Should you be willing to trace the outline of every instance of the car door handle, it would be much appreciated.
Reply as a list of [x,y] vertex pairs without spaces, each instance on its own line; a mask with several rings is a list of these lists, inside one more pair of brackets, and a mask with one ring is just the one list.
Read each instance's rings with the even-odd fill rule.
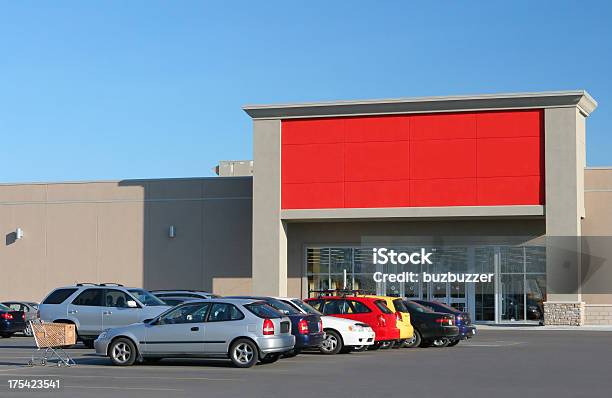
[[71,310],[67,312],[70,314],[75,314],[79,312],[76,310]]
[[112,315],[112,311],[106,311],[102,313],[105,315]]
[[199,327],[193,327],[192,326],[191,331],[199,331]]

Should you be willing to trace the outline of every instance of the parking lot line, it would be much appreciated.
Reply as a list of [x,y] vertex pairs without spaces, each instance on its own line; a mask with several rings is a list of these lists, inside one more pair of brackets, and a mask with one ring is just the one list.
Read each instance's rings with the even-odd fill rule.
[[182,392],[185,390],[183,389],[157,388],[145,387],[124,387],[102,386],[82,386],[68,385],[64,385],[63,388],[86,389],[95,389],[118,390],[129,390],[152,391],[167,391]]
[[[76,375],[60,374],[54,373],[56,374],[39,374],[27,375],[27,377],[50,377],[73,378],[89,378],[112,379],[143,379],[166,380],[179,380],[190,381],[188,380],[197,381],[219,381],[240,382],[245,381],[240,379],[220,378],[196,377],[180,377],[136,376],[115,376],[93,375]],[[24,374],[4,374],[1,376],[15,376],[24,377]]]

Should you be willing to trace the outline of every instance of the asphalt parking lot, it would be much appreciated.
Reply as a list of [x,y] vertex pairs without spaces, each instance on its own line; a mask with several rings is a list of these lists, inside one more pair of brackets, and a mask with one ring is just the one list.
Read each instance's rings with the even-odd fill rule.
[[[229,362],[220,360],[166,360],[154,365],[141,365],[125,368],[112,366],[108,359],[94,356],[91,350],[77,348],[69,350],[78,364],[71,368],[25,366],[34,350],[33,340],[23,337],[0,339],[0,397],[46,396],[51,397],[77,396],[82,397],[236,397],[240,396],[259,397],[380,397],[412,396],[417,397],[463,396],[474,397],[515,397],[519,394],[531,397],[581,397],[608,396],[612,386],[610,371],[612,363],[612,332],[586,331],[515,331],[483,330],[477,338],[450,348],[406,349],[345,354],[331,357],[312,353],[307,353],[269,365],[259,365],[250,369],[235,369]],[[25,380],[42,379],[60,380],[61,390],[29,391],[9,390],[9,380]]]

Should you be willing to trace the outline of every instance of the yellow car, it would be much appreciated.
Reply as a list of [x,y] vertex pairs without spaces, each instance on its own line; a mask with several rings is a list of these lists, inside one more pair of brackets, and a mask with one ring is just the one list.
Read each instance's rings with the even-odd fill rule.
[[413,338],[414,332],[413,327],[411,323],[410,314],[406,312],[399,312],[394,303],[397,299],[401,301],[401,298],[395,297],[382,296],[370,295],[360,295],[358,296],[373,298],[383,300],[388,308],[395,313],[397,321],[396,326],[400,332],[400,340],[396,346],[402,346],[404,342]]

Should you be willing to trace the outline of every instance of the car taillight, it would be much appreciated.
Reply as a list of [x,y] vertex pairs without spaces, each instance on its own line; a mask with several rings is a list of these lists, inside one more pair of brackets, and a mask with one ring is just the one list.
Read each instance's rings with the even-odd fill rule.
[[6,320],[11,320],[13,319],[13,315],[9,313],[2,313],[1,315],[0,313],[0,317]]
[[377,317],[378,325],[382,327],[385,327],[386,325],[386,320],[384,316],[385,315],[379,314]]
[[319,320],[318,324],[318,328],[320,332],[323,331],[323,327],[322,320]]
[[400,322],[404,320],[403,319],[401,312],[396,312],[396,320]]
[[453,322],[451,318],[438,318],[434,321],[437,323],[441,325],[453,326]]
[[25,314],[26,313],[22,314],[22,319],[25,320]]
[[463,319],[461,315],[457,315],[459,316],[456,316],[456,323],[459,324],[461,323]]
[[299,322],[298,326],[298,330],[300,334],[308,334],[309,332],[309,330],[307,322],[305,319],[301,319]]
[[274,335],[274,323],[269,319],[265,319],[263,325],[263,335]]

